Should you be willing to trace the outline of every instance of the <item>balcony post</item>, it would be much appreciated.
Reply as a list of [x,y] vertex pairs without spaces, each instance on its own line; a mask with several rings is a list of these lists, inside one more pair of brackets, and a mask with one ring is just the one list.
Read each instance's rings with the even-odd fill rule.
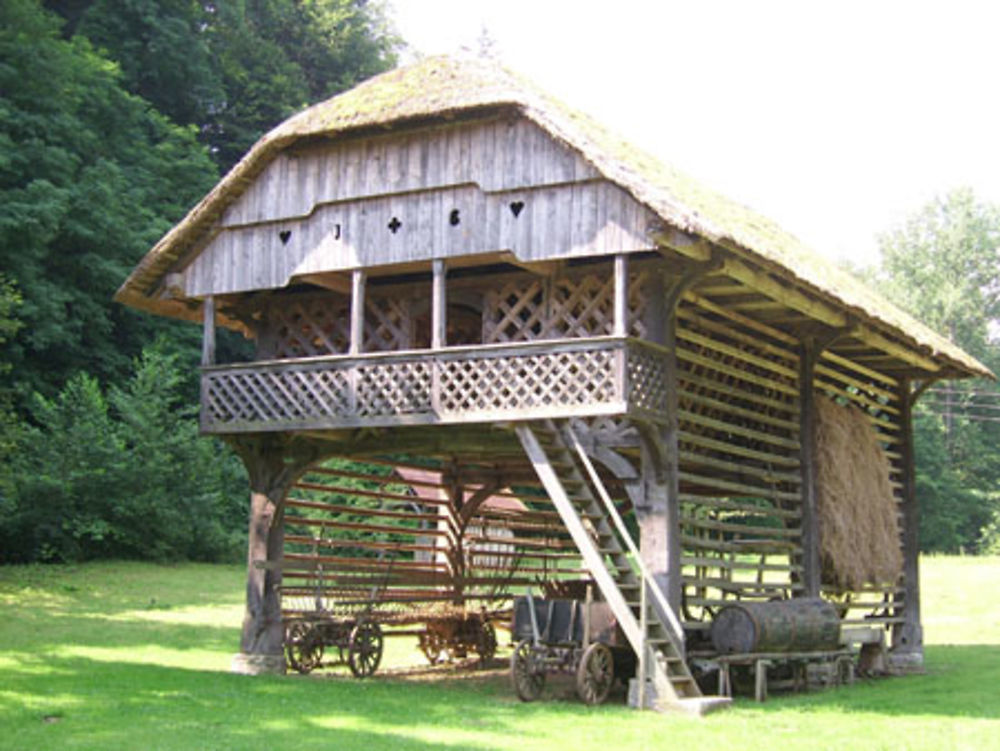
[[628,267],[627,254],[619,253],[614,256],[614,291],[613,314],[613,329],[612,334],[617,337],[623,337],[627,335],[628,329]]
[[447,316],[446,277],[447,271],[445,263],[442,259],[434,259],[432,263],[433,276],[432,281],[431,337],[431,348],[437,350],[447,346]]
[[[437,352],[444,348],[447,343],[447,309],[446,286],[446,269],[445,262],[441,259],[433,259],[432,265],[431,343],[432,351]],[[440,416],[441,396],[441,364],[436,356],[432,356],[430,363],[431,371],[431,406],[434,413]]]
[[364,329],[365,293],[365,271],[356,268],[352,273],[350,320],[350,331],[349,354],[354,355],[359,355],[363,351]]
[[[348,355],[357,356],[363,351],[364,337],[365,301],[365,271],[356,268],[352,273],[350,317],[350,339],[348,347]],[[358,415],[358,398],[359,378],[358,367],[356,363],[351,363],[347,373],[349,391],[347,400],[349,412],[353,415]]]
[[201,362],[202,366],[210,366],[215,364],[216,334],[216,319],[215,300],[214,296],[208,295],[203,302],[203,342]]

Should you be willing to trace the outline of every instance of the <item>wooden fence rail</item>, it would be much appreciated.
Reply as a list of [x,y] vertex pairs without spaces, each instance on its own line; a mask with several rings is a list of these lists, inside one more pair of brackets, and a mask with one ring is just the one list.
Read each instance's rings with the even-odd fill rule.
[[202,371],[201,425],[203,432],[218,433],[479,422],[633,414],[653,421],[665,419],[666,369],[664,354],[647,342],[625,337],[597,337],[579,340],[563,340],[309,358],[206,367]]

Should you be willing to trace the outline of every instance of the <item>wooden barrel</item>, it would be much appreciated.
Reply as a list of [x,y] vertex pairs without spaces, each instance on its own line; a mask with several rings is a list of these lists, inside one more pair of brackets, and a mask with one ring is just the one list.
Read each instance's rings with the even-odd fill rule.
[[735,603],[720,609],[713,622],[711,633],[714,646],[720,654],[737,654],[767,652],[796,652],[838,649],[840,637],[840,622],[837,611],[833,605],[819,598],[762,602]]

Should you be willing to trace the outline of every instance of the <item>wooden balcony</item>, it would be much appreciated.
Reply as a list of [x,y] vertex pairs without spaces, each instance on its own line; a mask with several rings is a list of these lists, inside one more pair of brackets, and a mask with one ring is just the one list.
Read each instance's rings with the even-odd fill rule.
[[592,338],[367,354],[333,356],[204,367],[202,371],[201,431],[215,434],[530,420],[546,418],[628,415],[657,422],[666,419],[668,352],[650,342],[624,337]]

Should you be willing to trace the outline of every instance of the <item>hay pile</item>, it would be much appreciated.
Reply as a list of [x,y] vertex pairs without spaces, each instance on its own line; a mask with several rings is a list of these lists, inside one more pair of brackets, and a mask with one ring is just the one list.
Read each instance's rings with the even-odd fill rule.
[[897,507],[890,481],[890,464],[876,437],[872,424],[861,410],[853,406],[843,406],[817,393],[816,403],[816,468],[819,541],[823,583],[856,590],[866,583],[877,584],[892,583],[897,580],[902,566]]

